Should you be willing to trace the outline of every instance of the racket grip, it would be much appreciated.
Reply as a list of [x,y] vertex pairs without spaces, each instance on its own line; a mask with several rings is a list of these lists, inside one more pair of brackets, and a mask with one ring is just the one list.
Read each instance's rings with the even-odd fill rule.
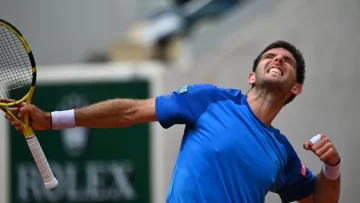
[[55,178],[43,151],[37,138],[35,135],[33,135],[26,138],[26,141],[29,147],[33,157],[39,170],[43,180],[46,189],[52,189],[58,186],[58,180]]

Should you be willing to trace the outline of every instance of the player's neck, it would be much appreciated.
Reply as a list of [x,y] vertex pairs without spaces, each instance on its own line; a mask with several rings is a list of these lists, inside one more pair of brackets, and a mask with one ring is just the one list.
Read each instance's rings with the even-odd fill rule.
[[253,88],[248,92],[247,96],[247,100],[250,107],[253,112],[258,119],[262,121],[265,125],[270,126],[272,122],[283,107],[285,100],[284,101],[285,96],[281,93],[277,93],[272,91],[260,90],[256,88]]

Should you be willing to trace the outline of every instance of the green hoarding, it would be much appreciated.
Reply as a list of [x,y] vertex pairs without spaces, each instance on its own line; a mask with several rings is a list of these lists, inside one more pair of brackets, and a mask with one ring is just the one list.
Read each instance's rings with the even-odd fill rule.
[[[32,156],[22,134],[16,131],[10,126],[10,138],[9,165],[10,203],[20,203],[24,202],[39,203],[53,202],[70,203],[110,203],[114,202],[145,203],[150,202],[150,137],[149,124],[139,124],[131,127],[116,129],[97,129],[77,128],[58,131],[36,131],[37,136],[52,169],[59,182],[59,186],[52,191],[46,190]],[[78,107],[108,99],[119,97],[124,98],[149,98],[149,85],[147,81],[132,81],[130,82],[83,83],[51,84],[40,84],[36,87],[33,99],[33,103],[47,111],[68,109]]]

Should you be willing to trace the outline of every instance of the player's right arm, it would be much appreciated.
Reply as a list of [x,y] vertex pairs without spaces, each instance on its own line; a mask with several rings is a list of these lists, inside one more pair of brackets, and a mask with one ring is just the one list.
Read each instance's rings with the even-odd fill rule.
[[113,99],[97,103],[86,107],[80,108],[75,110],[75,118],[76,126],[79,126],[93,128],[114,128],[125,127],[133,125],[138,123],[149,122],[157,121],[155,106],[155,98],[141,100],[139,99]]
[[[175,91],[168,95],[164,95],[154,98],[141,100],[133,99],[113,99],[104,101],[74,110],[72,118],[74,119],[74,127],[77,126],[93,128],[115,128],[131,126],[138,123],[158,121],[164,128],[168,128],[175,124],[185,124],[190,126],[194,126],[197,120],[212,102],[220,100],[226,97],[219,89],[212,85],[202,85],[194,85],[186,86],[186,89]],[[22,105],[18,110],[21,118],[25,113],[29,113],[32,121],[32,125],[35,130],[62,129],[64,128],[53,128],[57,119],[54,120],[54,115],[58,112],[45,112],[33,105]],[[22,129],[21,125],[15,121],[11,121],[18,131]],[[7,119],[11,120],[10,116],[6,116]]]
[[[130,126],[137,123],[157,121],[155,109],[155,98],[141,100],[139,99],[122,99],[112,99],[96,103],[82,108],[74,109],[73,115],[74,117],[75,126],[79,127],[100,128],[114,128]],[[23,118],[25,113],[29,113],[31,119],[32,125],[35,130],[48,130],[53,128],[53,121],[55,112],[52,113],[43,111],[34,105],[21,104],[18,109],[12,109],[18,112],[20,118]],[[19,122],[13,120],[9,115],[5,115],[6,118],[11,121],[18,131],[23,129]]]

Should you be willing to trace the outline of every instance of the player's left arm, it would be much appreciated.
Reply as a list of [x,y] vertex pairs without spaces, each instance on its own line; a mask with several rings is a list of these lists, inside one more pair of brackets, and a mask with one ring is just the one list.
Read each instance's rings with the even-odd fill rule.
[[340,193],[340,176],[335,180],[330,180],[325,177],[323,173],[324,172],[321,172],[317,174],[316,179],[316,183],[315,190],[312,194],[305,198],[297,202],[302,203],[319,203],[321,202],[328,203],[334,202],[334,203],[339,201]]
[[318,203],[323,202],[330,203],[334,202],[335,203],[339,201],[340,193],[340,165],[341,159],[337,151],[330,140],[327,136],[323,134],[319,134],[311,139],[310,141],[304,144],[304,149],[311,151],[317,156],[318,156],[320,160],[324,162],[323,168],[321,172],[317,174],[315,184],[315,189],[313,193],[307,197],[298,201],[301,203]]
[[314,152],[324,163],[324,167],[322,171],[315,176],[311,171],[299,158],[296,152],[292,146],[284,136],[282,141],[286,150],[287,156],[287,162],[281,173],[275,192],[279,194],[282,202],[290,202],[297,201],[301,203],[320,203],[325,202],[327,203],[338,202],[340,191],[340,157],[335,148],[326,135],[316,135],[308,143],[304,144],[304,149]]

